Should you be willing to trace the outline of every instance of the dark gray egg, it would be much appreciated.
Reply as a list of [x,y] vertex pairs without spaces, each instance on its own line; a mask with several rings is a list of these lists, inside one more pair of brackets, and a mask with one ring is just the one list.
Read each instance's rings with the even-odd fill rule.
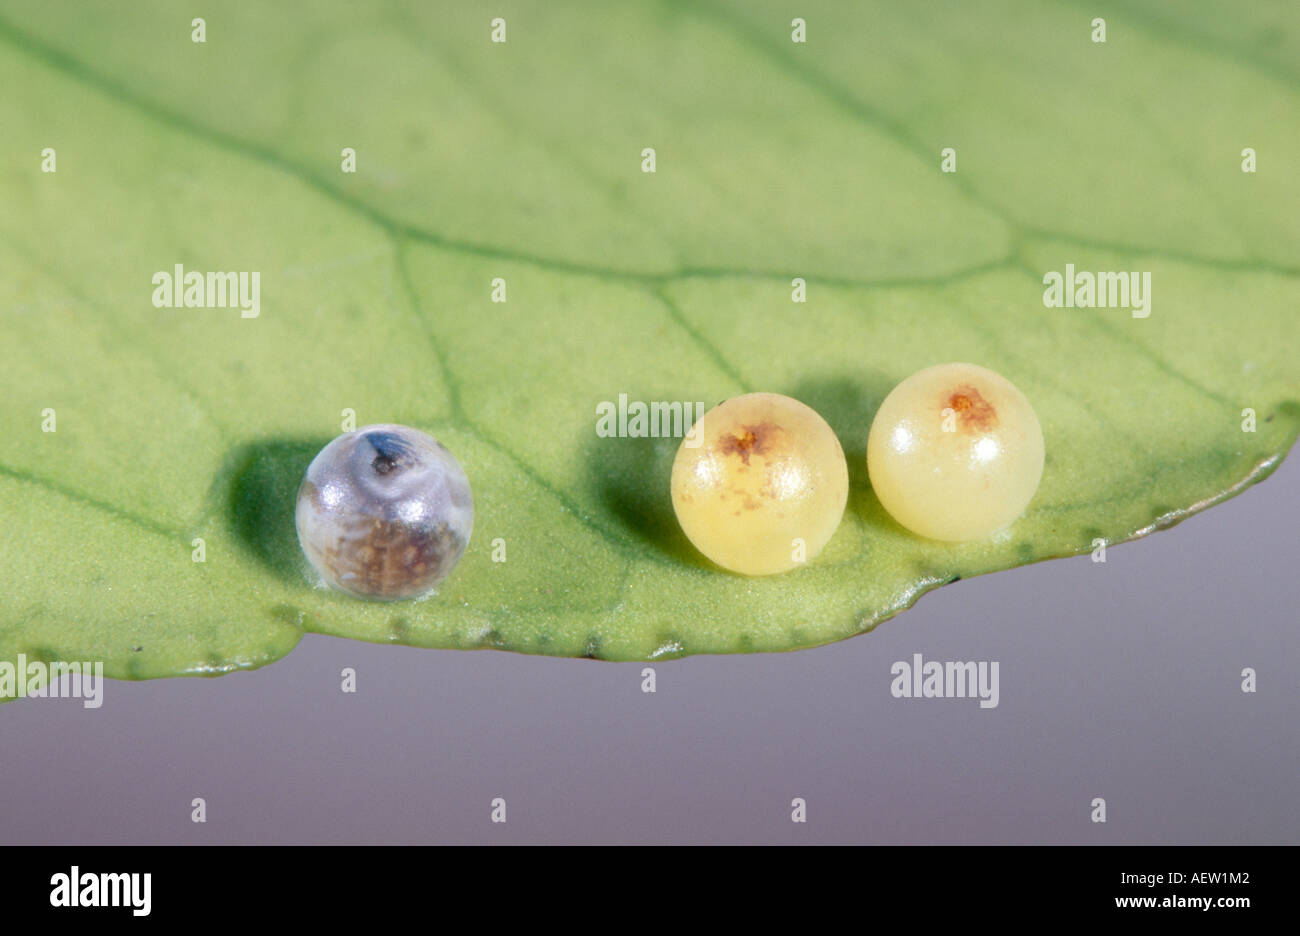
[[310,464],[298,493],[296,508],[297,535],[308,561],[330,586],[358,597],[382,600],[414,598],[427,594],[454,569],[469,543],[473,525],[473,500],[468,480],[456,458],[433,437],[409,427],[392,424],[370,425],[340,436],[325,446]]

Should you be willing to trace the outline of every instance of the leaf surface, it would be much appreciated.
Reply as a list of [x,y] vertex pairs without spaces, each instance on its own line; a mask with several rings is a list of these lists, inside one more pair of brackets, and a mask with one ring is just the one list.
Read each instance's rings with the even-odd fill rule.
[[[1274,470],[1300,431],[1300,177],[1288,162],[1300,148],[1295,12],[1154,4],[803,4],[809,42],[790,42],[790,13],[779,3],[502,3],[509,39],[490,43],[488,18],[476,4],[391,4],[375,15],[343,2],[282,11],[269,4],[207,4],[207,43],[191,43],[188,20],[166,4],[0,4],[0,310],[3,314],[0,497],[7,534],[0,542],[0,658],[103,660],[110,677],[221,673],[277,660],[307,631],[422,646],[632,659],[808,647],[867,631],[941,583],[1135,538],[1230,496]],[[675,439],[598,438],[596,405],[617,400],[716,402],[758,388],[790,394],[819,410],[836,430],[850,460],[850,508],[828,549],[804,570],[760,580],[713,569],[681,536],[667,492]],[[305,570],[291,521],[295,490],[310,459],[337,432],[345,408],[361,423],[402,422],[435,434],[463,463],[477,495],[474,539],[456,574],[425,602],[371,605],[317,587]],[[1048,461],[1038,497],[1005,537],[949,546],[912,537],[884,514],[866,479],[865,440],[875,409],[894,383],[929,363],[968,360],[999,370],[1027,393],[1043,423]],[[1080,270],[1151,272],[1152,311],[1044,308],[1042,276],[1069,264]],[[261,272],[260,312],[153,307],[153,273],[185,270]],[[1092,16],[1108,18],[1107,43],[1090,42]],[[356,148],[358,172],[340,172],[342,148]],[[56,148],[57,173],[40,172],[42,148]],[[958,172],[940,172],[942,148],[957,150]],[[1257,150],[1259,172],[1241,172],[1242,148]],[[791,302],[792,278],[807,280],[807,303]],[[642,148],[655,147],[657,172],[641,172]],[[491,302],[493,279],[506,280],[507,302]],[[45,409],[56,410],[57,432],[41,431]]]

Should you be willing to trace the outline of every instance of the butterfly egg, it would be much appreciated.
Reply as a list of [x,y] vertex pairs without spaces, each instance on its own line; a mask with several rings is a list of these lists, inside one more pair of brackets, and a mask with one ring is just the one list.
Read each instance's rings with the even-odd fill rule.
[[679,448],[672,468],[671,493],[674,510],[685,534],[704,555],[722,568],[748,575],[765,575],[789,570],[817,556],[837,529],[846,506],[848,486],[847,464],[836,434],[814,410],[794,399],[774,393],[751,393],[722,402],[701,418]]
[[433,437],[407,426],[384,424],[363,427],[334,439],[312,460],[298,492],[295,517],[299,542],[309,563],[330,586],[360,598],[388,600],[420,597],[428,593],[454,569],[468,544],[473,527],[473,500],[467,477],[455,457]]
[[996,372],[973,364],[953,363],[925,368],[900,382],[883,401],[868,433],[867,458],[871,485],[882,505],[898,523],[921,536],[944,541],[966,541],[986,538],[1010,524],[1023,513],[1038,488],[1044,466],[1044,443],[1040,424],[1029,401],[1017,387]]

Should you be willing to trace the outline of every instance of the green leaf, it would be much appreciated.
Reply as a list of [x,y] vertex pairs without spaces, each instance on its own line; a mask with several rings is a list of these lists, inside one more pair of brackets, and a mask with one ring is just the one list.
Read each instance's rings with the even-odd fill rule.
[[[1295,16],[1208,4],[799,4],[809,41],[792,43],[787,5],[735,3],[499,4],[509,38],[496,45],[479,4],[392,4],[371,15],[350,4],[205,4],[207,43],[191,42],[189,18],[169,4],[5,3],[0,13],[0,308],[3,313],[0,658],[102,660],[115,678],[214,673],[262,665],[289,652],[304,631],[430,647],[490,648],[618,660],[808,647],[867,631],[937,584],[1138,537],[1233,495],[1273,471],[1300,431],[1300,178]],[[679,532],[666,488],[676,440],[596,437],[596,404],[615,399],[716,402],[756,388],[791,394],[822,412],[850,456],[851,501],[839,533],[809,568],[764,580],[731,576],[702,561]],[[475,539],[455,575],[424,602],[373,605],[315,587],[305,571],[292,524],[293,495],[308,461],[338,431],[344,408],[364,422],[404,422],[438,436],[464,464],[477,496]],[[952,360],[975,361],[1009,376],[1036,405],[1048,448],[1043,485],[1025,517],[996,541],[948,546],[912,537],[883,514],[865,476],[865,439],[876,406],[896,382],[922,366]],[[174,268],[261,272],[261,315],[243,319],[236,309],[155,309],[151,276]],[[1152,273],[1150,318],[1119,309],[1044,308],[1042,276],[1066,267]],[[1092,17],[1107,17],[1107,43],[1090,41]],[[340,172],[341,148],[356,148],[358,172]],[[956,148],[958,172],[940,172],[942,148]],[[791,302],[793,277],[807,279],[808,302]],[[1257,150],[1258,173],[1241,172],[1243,148]],[[657,172],[641,172],[642,148],[656,148]],[[41,172],[43,148],[57,150],[57,173]],[[489,298],[496,277],[507,281],[507,303]],[[57,432],[41,431],[45,409],[57,412]]]

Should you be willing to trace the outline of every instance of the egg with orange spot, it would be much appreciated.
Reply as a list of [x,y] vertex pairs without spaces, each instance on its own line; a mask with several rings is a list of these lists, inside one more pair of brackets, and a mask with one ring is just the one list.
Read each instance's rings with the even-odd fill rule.
[[1036,492],[1044,469],[1045,450],[1042,430],[1031,403],[1016,386],[1000,374],[974,364],[954,363],[925,368],[902,381],[886,396],[874,418],[867,441],[868,472],[874,492],[886,510],[899,524],[924,537],[947,541],[985,540],[1021,517]]
[[674,511],[687,537],[706,557],[727,570],[748,575],[765,575],[788,571],[818,556],[838,527],[847,502],[848,484],[847,464],[839,442],[830,426],[810,407],[785,395],[764,392],[742,395],[716,406],[698,421],[679,447],[672,469],[671,494]]

